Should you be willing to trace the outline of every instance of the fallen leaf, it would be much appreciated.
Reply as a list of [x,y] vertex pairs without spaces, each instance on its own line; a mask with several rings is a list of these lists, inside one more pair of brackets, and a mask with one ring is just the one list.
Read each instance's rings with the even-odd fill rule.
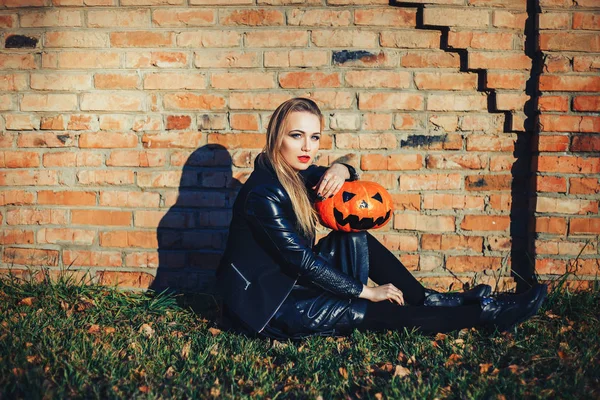
[[343,378],[347,380],[348,378],[348,373],[346,369],[347,368],[339,367],[338,371]]
[[453,343],[459,347],[464,348],[465,342],[464,344],[464,339],[459,339],[461,338],[454,340],[454,342]]
[[34,364],[40,363],[42,361],[40,356],[38,355],[34,355],[32,356],[27,356],[26,358],[27,362]]
[[214,356],[218,355],[218,343],[216,343],[211,346],[209,353]]
[[277,340],[273,340],[272,343],[271,348],[274,349],[278,350],[282,350],[288,347],[290,345],[287,343],[283,343]]
[[459,361],[462,357],[459,355],[454,353],[450,355],[445,364],[446,367],[453,366],[457,366],[461,364]]
[[191,343],[189,340],[188,342],[183,345],[185,346],[183,346],[180,354],[183,359],[187,359],[189,356],[191,349]]
[[560,328],[560,333],[563,334],[567,332],[572,330],[573,329],[572,325],[568,325],[570,326],[564,326]]
[[401,362],[405,362],[407,361],[407,357],[406,356],[403,352],[399,352],[397,358],[398,361]]
[[431,345],[435,348],[439,348],[440,347],[437,341],[431,341]]
[[26,342],[25,344],[26,348],[32,347],[33,345],[33,343],[31,342]]
[[21,299],[18,303],[18,305],[32,306],[37,300],[35,297],[28,297]]
[[496,400],[506,400],[506,396],[502,394],[498,394],[496,397]]
[[411,374],[411,371],[407,368],[404,367],[400,365],[396,365],[395,370],[393,376],[396,377],[402,377],[400,378],[407,376]]
[[141,325],[141,326],[139,329],[139,333],[140,333],[147,337],[151,337],[153,336],[155,332],[153,328],[148,324],[145,323]]
[[480,363],[479,366],[480,370],[480,374],[487,374],[490,370],[493,365],[494,364],[488,363]]
[[557,353],[558,357],[562,360],[566,359],[568,357],[566,353],[564,351],[560,350]]
[[211,336],[216,336],[220,334],[221,334],[222,331],[220,329],[214,328],[210,327],[212,328],[209,328],[208,331],[213,335]]
[[92,324],[88,330],[88,333],[98,333],[100,330],[100,326],[97,324]]
[[442,333],[437,333],[434,339],[436,341],[444,341],[447,337],[447,335]]
[[105,327],[104,329],[104,333],[107,334],[111,334],[117,331],[116,330],[114,327]]
[[171,334],[171,336],[173,336],[177,338],[180,338],[184,336],[183,332],[179,331],[172,331]]
[[517,365],[512,364],[507,367],[509,371],[513,374],[518,374],[519,368],[521,368]]
[[545,314],[548,318],[553,319],[557,319],[561,317],[557,315],[552,313],[553,312],[548,311],[547,310]]
[[20,368],[13,368],[12,371],[14,376],[18,377],[22,376],[24,374],[24,370]]
[[374,395],[377,400],[379,400],[383,399],[383,394],[379,392]]
[[145,393],[149,393],[149,387],[145,385],[143,385],[138,388],[140,392]]
[[172,379],[176,372],[173,366],[169,366],[166,371],[164,376],[168,379]]

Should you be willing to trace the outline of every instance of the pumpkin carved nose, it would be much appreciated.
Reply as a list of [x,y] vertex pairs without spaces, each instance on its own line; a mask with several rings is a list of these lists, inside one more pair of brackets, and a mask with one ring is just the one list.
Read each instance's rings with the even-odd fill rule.
[[369,208],[368,203],[366,201],[362,200],[359,205],[360,210],[361,209],[365,209]]

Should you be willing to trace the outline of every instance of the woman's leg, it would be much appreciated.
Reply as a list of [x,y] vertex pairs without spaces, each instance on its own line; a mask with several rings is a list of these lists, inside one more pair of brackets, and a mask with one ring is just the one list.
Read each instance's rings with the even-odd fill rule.
[[422,332],[429,333],[447,332],[482,325],[481,319],[482,309],[479,304],[467,305],[454,307],[399,306],[399,305],[387,302],[378,302],[378,303],[368,302],[366,312],[364,318],[357,328],[362,331],[368,330],[379,331],[384,330],[417,329]]
[[422,305],[425,297],[425,289],[397,258],[383,245],[375,238],[371,235],[367,233],[367,240],[369,255],[369,277],[375,282],[380,285],[388,283],[391,283],[403,292],[405,302],[410,305]]

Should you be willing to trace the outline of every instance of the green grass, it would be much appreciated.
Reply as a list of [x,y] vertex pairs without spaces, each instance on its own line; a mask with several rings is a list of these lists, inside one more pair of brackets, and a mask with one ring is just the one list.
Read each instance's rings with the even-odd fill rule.
[[[504,335],[467,330],[434,337],[411,332],[355,333],[347,338],[313,338],[299,342],[272,342],[214,330],[214,324],[206,319],[214,315],[214,301],[208,297],[182,301],[176,297],[123,292],[108,288],[79,284],[63,279],[53,283],[33,283],[4,278],[0,282],[0,398],[246,398],[346,398],[458,398],[600,398],[600,290],[572,293],[564,289],[552,294],[539,315]],[[191,311],[190,304],[200,309],[203,315]]]

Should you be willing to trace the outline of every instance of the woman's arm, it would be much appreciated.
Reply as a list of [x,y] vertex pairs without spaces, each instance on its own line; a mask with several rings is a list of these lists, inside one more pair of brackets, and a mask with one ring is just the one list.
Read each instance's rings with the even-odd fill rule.
[[358,180],[359,177],[355,169],[351,165],[343,163],[334,163],[329,167],[330,168],[312,165],[306,170],[300,172],[300,174],[303,178],[308,189],[314,190],[318,196],[325,198],[333,196],[338,192],[345,181],[351,181]]
[[245,205],[245,212],[251,227],[257,236],[259,243],[277,260],[285,267],[309,279],[314,283],[322,288],[338,295],[350,297],[358,297],[363,290],[363,284],[356,279],[334,268],[324,259],[314,253],[309,242],[299,234],[294,224],[288,216],[292,211],[286,194],[281,188],[271,185],[263,185],[255,188],[249,193]]

